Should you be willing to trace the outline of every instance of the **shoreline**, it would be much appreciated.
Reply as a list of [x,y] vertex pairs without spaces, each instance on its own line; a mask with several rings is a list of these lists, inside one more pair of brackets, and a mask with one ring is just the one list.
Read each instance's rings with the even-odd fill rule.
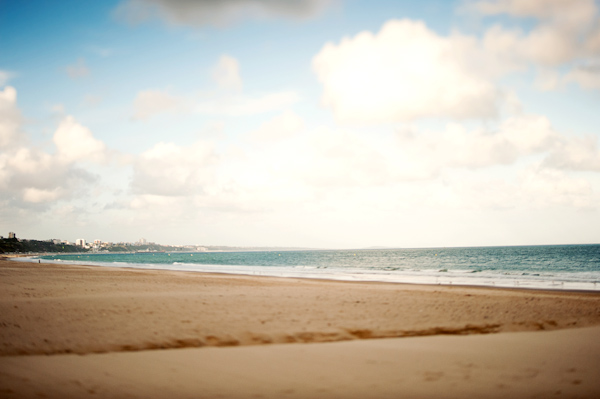
[[0,398],[124,397],[157,398],[171,397],[276,398],[284,396],[300,398],[425,397],[459,398],[468,395],[487,398],[546,396],[561,392],[563,396],[591,398],[600,396],[600,340],[600,293],[592,292],[404,284],[373,282],[355,282],[140,269],[23,262],[0,260]]
[[[382,281],[372,280],[356,280],[330,279],[322,277],[307,277],[267,275],[255,274],[234,273],[210,271],[181,270],[177,269],[166,269],[124,266],[109,266],[93,264],[76,263],[50,262],[46,261],[39,264],[45,263],[49,265],[68,266],[87,268],[97,268],[116,269],[124,271],[131,270],[136,270],[162,273],[160,272],[185,273],[218,276],[234,276],[271,279],[305,280],[327,282],[371,284],[420,286],[429,287],[451,287],[469,289],[498,290],[515,291],[533,291],[543,293],[557,293],[590,294],[600,296],[600,288],[596,290],[574,289],[546,288],[519,286],[501,286],[469,284],[420,283],[416,282]],[[0,260],[14,261],[11,259],[4,259],[0,255]],[[17,259],[16,262],[22,262]]]
[[[572,287],[564,288],[557,287],[559,284],[553,284],[555,287],[528,285],[532,282],[525,282],[523,286],[519,285],[519,280],[514,280],[513,285],[507,284],[503,284],[468,283],[461,281],[457,283],[452,283],[452,278],[460,279],[461,276],[445,276],[449,281],[438,282],[438,276],[435,282],[422,281],[418,281],[414,278],[410,281],[409,276],[405,276],[389,280],[373,278],[361,280],[355,277],[332,277],[308,275],[279,275],[275,273],[263,275],[264,271],[257,272],[229,271],[201,270],[188,270],[176,268],[168,269],[158,267],[154,267],[150,264],[129,264],[132,266],[117,266],[113,264],[95,264],[76,261],[66,261],[46,260],[42,259],[44,263],[62,265],[98,267],[109,268],[132,269],[154,271],[176,271],[194,273],[216,274],[223,275],[259,277],[292,278],[325,281],[353,282],[393,284],[399,284],[445,286],[468,287],[494,288],[505,289],[517,289],[568,292],[581,292],[600,293],[600,289],[594,281],[585,284],[597,287],[593,289]],[[18,261],[36,263],[26,259],[41,255],[39,254],[24,255],[14,256]],[[10,256],[3,255],[0,259],[10,260]],[[565,282],[561,281],[560,286],[564,287]],[[578,283],[566,282],[568,284],[584,284]],[[419,279],[425,279],[422,275]],[[402,282],[402,278],[407,279]]]

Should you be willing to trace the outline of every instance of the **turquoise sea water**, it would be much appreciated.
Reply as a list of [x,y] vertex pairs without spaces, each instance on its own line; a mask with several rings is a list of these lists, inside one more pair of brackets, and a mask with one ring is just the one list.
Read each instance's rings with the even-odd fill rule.
[[600,290],[600,244],[591,245],[533,246],[454,248],[346,250],[274,251],[167,253],[150,253],[51,255],[40,257],[46,261],[108,266],[223,273],[361,281],[376,281],[439,284],[458,284],[511,287],[591,290]]

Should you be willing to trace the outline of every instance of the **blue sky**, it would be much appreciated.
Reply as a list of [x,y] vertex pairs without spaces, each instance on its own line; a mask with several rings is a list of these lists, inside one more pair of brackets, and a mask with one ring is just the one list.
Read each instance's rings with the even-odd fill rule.
[[332,247],[343,248],[379,245],[404,247],[591,243],[600,242],[600,128],[600,3],[592,0],[386,1],[298,0],[285,2],[260,0],[186,1],[124,0],[95,2],[63,1],[0,1],[0,227],[21,237],[126,241],[147,240],[170,244]]

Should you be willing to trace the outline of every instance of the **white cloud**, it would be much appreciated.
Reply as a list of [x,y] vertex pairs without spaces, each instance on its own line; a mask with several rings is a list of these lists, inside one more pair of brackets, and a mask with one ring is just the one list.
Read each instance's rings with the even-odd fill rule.
[[58,166],[55,159],[51,155],[36,149],[22,147],[6,154],[6,165],[10,167],[15,172],[25,175],[34,175],[36,172],[54,169]]
[[59,200],[67,199],[84,193],[89,186],[95,181],[96,177],[87,171],[75,165],[78,161],[101,161],[105,159],[106,148],[102,142],[94,138],[89,129],[76,122],[72,116],[63,117],[53,137],[57,152],[52,155],[28,143],[24,134],[21,130],[21,120],[19,111],[16,105],[16,90],[9,86],[0,94],[0,136],[3,140],[4,149],[0,154],[0,203],[5,203],[3,213],[7,206],[16,209],[27,209],[35,205],[37,210],[43,209]]
[[561,83],[561,77],[558,71],[551,69],[542,68],[538,71],[535,82],[535,86],[540,90],[545,91],[549,91],[557,89]]
[[64,163],[71,163],[84,160],[84,161],[101,162],[105,160],[106,156],[106,148],[103,142],[94,138],[90,130],[80,124],[71,116],[66,116],[60,123],[53,137],[57,150],[57,155]]
[[[577,172],[546,163],[550,155],[558,152],[569,140],[554,130],[546,117],[525,114],[510,118],[486,128],[469,128],[453,123],[438,131],[415,131],[399,136],[374,134],[370,131],[322,127],[297,134],[273,137],[266,133],[279,130],[266,129],[264,140],[218,150],[211,143],[199,142],[189,146],[161,142],[136,158],[129,200],[118,212],[133,225],[147,226],[151,223],[181,231],[204,229],[209,238],[224,237],[229,242],[235,238],[229,232],[217,233],[220,228],[246,234],[250,231],[259,231],[257,240],[272,240],[274,236],[266,231],[293,223],[295,234],[345,234],[345,230],[332,227],[347,224],[362,229],[404,223],[412,217],[417,224],[426,218],[432,226],[451,220],[460,225],[463,215],[505,221],[505,215],[512,215],[511,223],[518,222],[523,213],[534,211],[541,215],[557,209],[574,211],[596,209],[599,197],[594,192],[593,180],[579,177]],[[265,121],[262,127],[274,126],[285,119],[285,113]],[[484,223],[464,222],[470,226],[483,229]]]
[[423,22],[406,20],[387,21],[377,35],[364,31],[353,38],[344,38],[339,45],[329,43],[313,58],[313,68],[324,87],[323,103],[332,109],[337,119],[342,122],[391,122],[411,120],[425,117],[478,118],[488,118],[496,115],[501,94],[487,78],[487,71],[478,68],[477,61],[481,59],[476,40],[455,34],[445,38],[428,29]]
[[585,89],[591,89],[600,90],[600,60],[595,63],[591,63],[586,65],[581,65],[575,68],[568,73],[564,78],[565,82],[576,82],[580,86]]
[[599,22],[595,31],[596,32],[592,31],[585,42],[586,50],[591,53],[596,54],[600,51],[600,24]]
[[554,26],[545,26],[543,25],[533,30],[527,37],[521,39],[522,42],[518,44],[519,55],[525,59],[530,59],[535,63],[547,66],[559,65],[570,61],[577,56],[577,48],[573,45],[575,40],[562,30]]
[[16,105],[17,95],[16,89],[8,85],[4,90],[0,90],[0,148],[5,148],[10,146],[19,141],[19,129],[21,121],[21,115]]
[[54,113],[58,115],[63,115],[67,112],[66,111],[64,104],[60,103],[59,103],[50,107],[50,110]]
[[159,18],[172,25],[203,26],[207,25],[220,26],[243,20],[273,18],[281,17],[299,19],[311,17],[322,11],[331,1],[327,0],[288,0],[284,1],[274,0],[201,0],[197,1],[181,0],[125,0],[116,8],[115,13],[117,17],[131,23],[139,23],[144,21]]
[[[215,212],[237,215],[257,213],[266,214],[290,207],[304,207],[307,203],[315,201],[318,191],[338,187],[370,186],[385,183],[386,164],[377,149],[362,137],[351,133],[320,128],[307,135],[294,135],[262,140],[250,151],[245,148],[232,149],[217,155],[210,144],[199,142],[187,148],[170,143],[161,143],[139,156],[135,163],[131,188],[136,197],[128,206],[138,209],[153,209],[161,201],[160,197],[177,197],[178,209],[184,208],[191,214]],[[166,214],[176,217],[178,210],[165,210]],[[274,119],[285,119],[285,114]],[[297,118],[291,113],[288,117]]]
[[8,82],[13,76],[13,73],[10,72],[5,70],[0,70],[0,87],[5,86]]
[[0,154],[0,185],[2,193],[0,197],[8,199],[12,205],[18,208],[22,207],[28,203],[47,203],[57,200],[71,197],[76,193],[82,193],[87,186],[95,180],[94,176],[89,173],[70,164],[65,163],[62,159],[34,148],[23,147]]
[[[475,171],[500,165],[507,168],[528,157],[535,159],[549,156],[560,148],[565,139],[553,129],[547,118],[533,115],[522,115],[510,118],[490,128],[469,129],[457,123],[449,123],[445,129],[429,131],[411,131],[398,134],[396,138],[342,130],[321,127],[303,134],[258,141],[260,145],[248,152],[243,150],[237,167],[229,169],[228,174],[232,180],[249,190],[253,187],[260,187],[266,193],[274,184],[307,186],[307,190],[338,187],[362,187],[387,186],[402,183],[438,179],[443,173],[455,173],[459,170]],[[231,164],[231,159],[223,159],[220,167]],[[262,125],[268,126],[282,117],[278,117]]]
[[502,211],[515,210],[527,212],[554,209],[558,206],[573,209],[582,210],[598,208],[598,195],[594,193],[593,187],[587,179],[558,170],[541,167],[536,162],[515,171],[515,175],[492,176],[471,171],[453,171],[453,173],[444,173],[442,179],[430,182],[430,194],[422,201],[435,209],[466,209],[486,212],[487,217],[491,216],[490,211]]
[[209,101],[200,102],[196,107],[196,111],[200,113],[207,114],[233,116],[245,116],[258,114],[285,109],[298,102],[300,98],[296,92],[289,91],[285,92],[271,93],[256,97],[251,97],[244,95],[229,95],[216,98]]
[[470,134],[463,128],[459,126],[451,126],[445,133],[444,140],[438,143],[439,147],[443,152],[450,164],[469,167],[479,167],[500,164],[511,164],[521,157],[550,150],[558,139],[558,134],[554,132],[548,119],[544,117],[529,115],[509,118],[499,126],[498,131],[488,132],[484,130],[476,130]]
[[398,152],[395,158],[390,156],[390,164],[394,166],[396,179],[430,179],[438,177],[442,171],[464,168],[472,170],[487,168],[499,165],[511,166],[524,158],[536,155],[548,157],[559,147],[565,139],[554,130],[546,117],[533,115],[523,115],[509,118],[492,128],[481,128],[469,130],[461,124],[449,123],[442,131],[398,132]]
[[250,116],[274,111],[278,111],[288,108],[300,100],[298,93],[292,91],[271,93],[253,97],[240,93],[222,92],[212,96],[208,99],[197,100],[192,98],[172,95],[166,92],[157,90],[146,90],[138,93],[133,103],[134,119],[145,120],[160,114],[169,112],[174,113],[192,112],[209,115],[226,116]]
[[162,90],[145,90],[138,93],[134,101],[134,119],[140,119],[145,120],[161,113],[170,112],[190,112],[210,115],[229,116],[250,116],[268,112],[284,110],[300,100],[297,93],[292,91],[276,92],[255,96],[251,96],[241,93],[242,87],[242,80],[240,76],[240,66],[238,60],[228,55],[222,55],[211,72],[212,79],[217,83],[219,90],[214,93],[208,93],[201,98],[189,96],[176,96]]
[[222,55],[217,64],[212,71],[212,76],[213,78],[220,88],[228,90],[242,90],[242,81],[240,75],[240,66],[238,60],[228,55]]
[[347,131],[332,130],[324,127],[320,127],[307,136],[308,151],[304,159],[304,163],[296,173],[308,184],[319,187],[354,186],[363,186],[380,185],[390,182],[389,167],[389,161],[378,146],[364,137]]
[[169,209],[180,210],[181,206],[181,198],[160,195],[144,194],[135,197],[130,201],[129,206],[132,209],[137,210],[141,210],[145,211],[152,207],[156,211],[158,211],[163,215],[165,211],[160,212],[160,211],[165,209]]
[[134,193],[145,195],[180,196],[202,192],[205,185],[211,182],[214,172],[212,165],[216,162],[217,158],[212,144],[207,142],[199,141],[188,147],[182,147],[172,143],[161,142],[139,156],[134,163],[134,173],[131,185]]
[[263,141],[278,140],[288,138],[293,136],[304,128],[304,122],[301,117],[300,117],[292,111],[286,110],[281,114],[268,121],[263,123],[258,129],[249,133],[250,140]]
[[567,139],[563,139],[560,143],[544,161],[543,165],[548,167],[565,170],[588,171],[595,171],[600,172],[600,149],[598,145],[598,136],[585,136],[583,137],[575,137]]
[[164,91],[154,90],[146,90],[138,93],[134,101],[134,118],[145,120],[161,113],[179,111],[184,108],[184,100],[178,97],[172,95]]
[[584,54],[577,32],[567,32],[563,27],[546,24],[540,24],[526,34],[519,29],[506,29],[499,25],[494,25],[485,32],[482,41],[483,48],[487,57],[496,63],[495,68],[504,73],[516,70],[523,70],[531,65],[537,66],[543,69],[559,66],[579,58]]
[[[442,37],[428,28],[423,22],[405,19],[387,21],[378,33],[362,32],[351,38],[345,38],[338,43],[327,43],[313,59],[313,69],[323,86],[322,103],[332,110],[337,120],[344,123],[382,123],[411,121],[422,118],[439,117],[458,119],[483,118],[488,119],[498,115],[500,105],[506,105],[508,95],[497,85],[496,80],[510,73],[527,71],[531,66],[539,73],[534,84],[542,90],[554,90],[571,81],[589,89],[600,87],[600,74],[594,61],[600,53],[600,19],[594,1],[571,2],[554,0],[538,1],[499,0],[470,3],[469,8],[479,14],[488,15],[507,14],[518,17],[534,17],[538,20],[526,33],[519,29],[507,29],[498,23],[485,30],[481,38],[454,33]],[[579,64],[565,77],[563,70]]]
[[485,0],[472,2],[467,6],[480,14],[487,15],[506,14],[518,17],[533,17],[544,20],[549,20],[555,23],[575,28],[592,23],[597,10],[594,0],[579,0],[575,1],[569,0],[493,0],[491,1]]
[[49,202],[57,199],[60,195],[60,189],[56,188],[51,190],[39,189],[34,187],[30,187],[23,190],[23,200],[27,202],[34,203],[38,203]]
[[[237,162],[231,159],[222,161],[228,164],[227,177],[237,185],[243,187],[246,193],[251,192],[253,197],[259,196],[268,202],[269,195],[279,198],[286,198],[286,191],[299,198],[311,197],[314,190],[325,190],[335,187],[375,186],[393,182],[390,173],[390,159],[398,153],[389,154],[385,152],[387,142],[369,136],[346,130],[333,129],[323,125],[315,129],[298,134],[258,140],[250,152],[240,148],[242,155],[237,154]],[[283,118],[277,117],[270,123]]]
[[522,172],[520,176],[520,187],[529,207],[536,207],[552,205],[564,205],[577,208],[598,208],[597,196],[595,196],[590,182],[583,178],[570,176],[562,171],[550,169],[531,167]]
[[66,71],[70,78],[75,79],[76,79],[88,76],[90,73],[89,68],[86,66],[85,59],[81,58],[79,58],[76,64],[67,66]]
[[187,112],[223,116],[250,116],[268,112],[284,110],[299,101],[300,97],[296,92],[290,91],[269,93],[256,96],[252,96],[241,93],[242,87],[242,81],[239,74],[240,68],[239,62],[231,56],[223,55],[210,73],[212,78],[217,84],[220,89],[213,93],[205,93],[200,99],[196,96],[177,96],[161,90],[145,90],[138,93],[133,103],[134,119],[145,120],[162,113],[180,113]]
[[99,95],[86,94],[84,97],[84,101],[87,105],[92,106],[96,106],[100,104],[103,100],[103,97]]
[[483,15],[492,15],[505,14],[519,18],[535,17],[538,23],[527,34],[517,29],[507,30],[498,25],[491,28],[486,32],[483,43],[488,53],[493,54],[507,66],[524,68],[529,65],[535,65],[541,74],[536,81],[538,87],[544,90],[550,90],[560,87],[558,80],[559,71],[550,69],[574,63],[579,64],[560,83],[575,82],[585,88],[592,89],[598,88],[598,78],[586,67],[592,59],[598,56],[600,51],[600,18],[597,5],[593,0],[570,1],[566,0],[497,0],[495,1],[480,1],[469,3],[467,9]]

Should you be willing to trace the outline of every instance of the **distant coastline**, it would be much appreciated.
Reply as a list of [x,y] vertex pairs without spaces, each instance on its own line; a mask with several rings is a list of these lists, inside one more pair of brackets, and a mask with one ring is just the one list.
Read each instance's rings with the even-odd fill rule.
[[148,242],[144,239],[134,243],[124,242],[115,243],[96,240],[92,243],[87,244],[85,240],[76,240],[81,243],[76,244],[66,241],[55,239],[41,240],[25,239],[17,238],[13,233],[9,233],[13,236],[9,238],[0,237],[0,254],[23,255],[39,255],[57,253],[68,253],[72,254],[85,253],[138,253],[185,252],[222,252],[245,251],[288,251],[313,250],[316,248],[292,247],[251,247],[196,245],[166,245]]

